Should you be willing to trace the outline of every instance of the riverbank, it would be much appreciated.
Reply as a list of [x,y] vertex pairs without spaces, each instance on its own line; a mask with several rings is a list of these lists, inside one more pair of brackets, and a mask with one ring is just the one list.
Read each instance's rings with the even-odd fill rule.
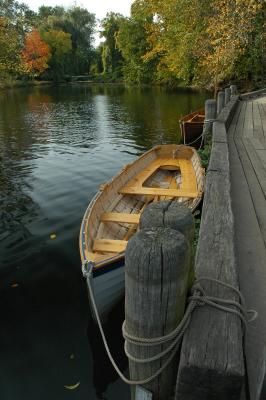
[[[157,87],[169,90],[187,91],[196,92],[206,92],[210,93],[213,91],[209,88],[203,88],[195,86],[185,86],[181,83],[174,85],[165,84],[159,83],[149,83],[135,84],[127,82],[122,79],[115,79],[109,76],[97,76],[82,75],[78,76],[68,76],[64,77],[61,81],[55,81],[49,80],[44,81],[38,80],[23,80],[8,78],[4,80],[0,80],[0,91],[9,89],[18,88],[38,86],[44,86],[48,85],[52,86],[65,85],[73,85],[77,84],[90,85],[123,86],[126,87],[147,87],[151,88],[153,87]],[[254,91],[259,89],[264,86],[255,85],[251,82],[246,81],[241,83],[237,82],[237,87],[241,87],[240,94]]]
[[121,79],[109,79],[102,77],[76,76],[71,77],[67,77],[59,81],[54,81],[26,80],[8,79],[4,80],[0,80],[0,90],[25,87],[40,86],[46,85],[57,86],[63,84],[83,84],[106,85],[114,86],[137,87],[161,87],[166,89],[170,89],[189,91],[195,92],[207,90],[195,87],[177,86],[169,86],[164,84],[148,83],[137,84],[129,83]]
[[0,80],[0,90],[4,90],[8,89],[19,88],[25,87],[25,88],[29,87],[36,86],[53,85],[55,83],[51,81],[47,81],[27,80],[28,81],[18,80],[8,79],[6,80]]

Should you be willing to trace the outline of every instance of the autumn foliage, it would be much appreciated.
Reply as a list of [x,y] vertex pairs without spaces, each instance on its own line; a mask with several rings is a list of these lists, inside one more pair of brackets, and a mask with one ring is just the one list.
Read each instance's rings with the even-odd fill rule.
[[19,48],[20,44],[19,37],[14,27],[7,18],[0,17],[0,77],[4,76],[8,74],[12,75],[17,73],[20,69]]
[[25,66],[26,71],[34,76],[39,75],[45,71],[48,67],[48,62],[51,56],[51,51],[49,45],[44,42],[41,38],[40,34],[36,29],[26,35],[25,42],[25,47],[22,53],[22,59]]

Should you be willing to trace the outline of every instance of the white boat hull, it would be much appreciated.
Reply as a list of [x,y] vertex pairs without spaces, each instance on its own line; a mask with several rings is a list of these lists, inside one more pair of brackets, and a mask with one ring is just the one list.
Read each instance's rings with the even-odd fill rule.
[[105,320],[112,309],[119,301],[123,298],[125,290],[125,269],[124,265],[119,267],[112,270],[109,270],[99,275],[93,276],[91,278],[87,278],[87,285],[89,284],[88,279],[90,280],[97,309],[101,320]]

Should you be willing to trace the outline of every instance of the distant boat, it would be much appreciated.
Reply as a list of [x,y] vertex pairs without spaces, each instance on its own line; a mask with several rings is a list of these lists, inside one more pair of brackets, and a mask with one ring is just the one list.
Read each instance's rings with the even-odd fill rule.
[[150,203],[169,199],[176,200],[193,210],[197,207],[203,195],[204,183],[204,173],[199,156],[194,148],[182,145],[159,145],[147,152],[130,164],[126,166],[109,182],[101,186],[100,190],[90,203],[83,218],[80,231],[80,252],[82,264],[90,262],[93,266],[91,282],[98,310],[101,317],[107,314],[110,310],[124,294],[124,260],[125,252],[128,241],[137,230],[141,214],[145,207]]
[[186,115],[179,120],[182,139],[182,142],[187,145],[190,145],[196,148],[199,148],[202,142],[201,137],[203,129],[204,122],[205,116],[205,111],[206,110],[202,109]]

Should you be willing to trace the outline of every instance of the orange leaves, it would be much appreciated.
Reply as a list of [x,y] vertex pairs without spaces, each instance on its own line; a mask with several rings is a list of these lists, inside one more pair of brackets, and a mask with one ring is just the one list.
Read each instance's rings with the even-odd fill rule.
[[48,68],[48,62],[51,56],[51,51],[49,46],[42,40],[40,34],[36,29],[26,35],[25,43],[25,47],[21,54],[24,66],[26,71],[30,74],[35,75],[39,75],[43,72]]

